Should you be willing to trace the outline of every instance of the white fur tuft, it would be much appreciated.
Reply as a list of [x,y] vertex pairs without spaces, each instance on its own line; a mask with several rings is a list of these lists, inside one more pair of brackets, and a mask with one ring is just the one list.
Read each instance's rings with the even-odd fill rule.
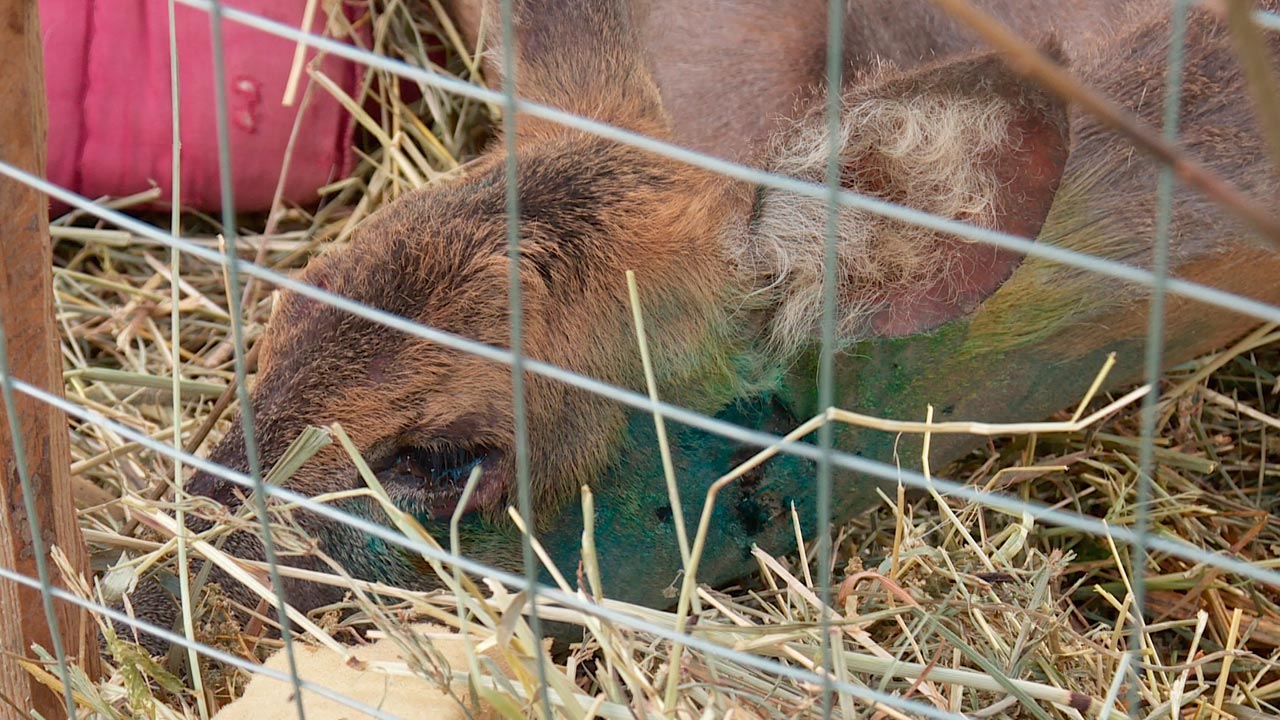
[[[839,140],[845,188],[949,218],[989,225],[995,213],[998,187],[990,159],[1009,145],[1013,107],[999,98],[979,100],[954,97],[920,96],[906,99],[872,99],[846,103]],[[746,241],[731,242],[730,251],[745,276],[755,278],[756,300],[776,307],[770,334],[780,353],[789,354],[816,339],[821,321],[823,266],[828,208],[826,201],[770,188],[764,195]],[[947,243],[936,232],[861,210],[840,208],[837,230],[837,335],[842,342],[852,342],[866,335],[868,319],[893,298],[920,291],[928,280],[948,271]],[[830,150],[825,118],[812,115],[779,134],[770,149],[768,170],[816,183],[824,183]]]

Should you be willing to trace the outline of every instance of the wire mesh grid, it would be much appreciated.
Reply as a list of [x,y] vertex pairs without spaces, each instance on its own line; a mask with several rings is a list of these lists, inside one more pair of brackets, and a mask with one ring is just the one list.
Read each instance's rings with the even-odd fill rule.
[[[493,91],[208,0],[176,0],[209,13],[213,44],[225,242],[222,252],[180,237],[176,208],[170,232],[76,194],[11,165],[0,164],[1,173],[114,226],[172,249],[172,277],[179,277],[179,258],[186,255],[225,268],[237,391],[249,471],[240,473],[183,450],[180,431],[167,444],[93,409],[55,396],[10,375],[4,333],[0,331],[0,374],[24,497],[31,497],[14,402],[15,392],[40,400],[174,461],[174,483],[181,487],[184,467],[205,472],[245,488],[254,505],[289,671],[280,673],[193,639],[189,603],[184,608],[185,633],[142,622],[117,609],[94,605],[95,613],[154,635],[194,653],[290,682],[296,713],[304,718],[303,695],[314,692],[377,718],[396,716],[299,677],[296,670],[287,595],[271,529],[268,497],[348,526],[392,546],[526,593],[533,636],[541,637],[546,602],[776,676],[813,684],[821,716],[850,712],[841,702],[853,697],[886,711],[929,718],[957,718],[965,715],[893,692],[843,679],[837,668],[842,654],[833,651],[832,482],[835,469],[850,471],[1094,535],[1131,547],[1130,568],[1145,568],[1152,550],[1272,586],[1280,586],[1280,569],[1207,550],[1182,540],[1149,534],[1152,481],[1156,460],[1157,387],[1162,364],[1166,295],[1176,296],[1280,324],[1280,307],[1169,275],[1169,245],[1175,175],[1170,167],[1159,172],[1152,270],[961,222],[843,189],[838,145],[831,143],[823,184],[810,183],[727,161],[516,97],[517,67],[511,52],[502,53],[502,91]],[[802,442],[803,433],[784,436],[745,427],[525,356],[519,270],[520,223],[508,221],[510,344],[505,348],[479,343],[358,302],[239,257],[221,33],[224,23],[240,24],[428,86],[502,107],[507,218],[520,217],[516,139],[517,116],[550,121],[740,180],[826,201],[821,339],[816,394],[826,422],[817,425],[817,444]],[[812,670],[757,655],[693,634],[688,626],[692,589],[698,578],[688,548],[681,548],[686,570],[674,627],[656,623],[559,587],[540,585],[538,548],[526,532],[521,543],[523,574],[508,573],[268,482],[256,448],[240,287],[241,277],[268,283],[413,337],[510,366],[515,406],[515,458],[518,511],[524,527],[535,527],[524,402],[526,377],[543,377],[729,440],[816,462],[817,587],[820,652]],[[1145,389],[1129,397],[1143,399],[1134,524],[1128,528],[1035,501],[994,492],[835,449],[831,408],[835,405],[837,232],[840,208],[853,208],[1151,288],[1144,361]],[[841,131],[844,3],[831,0],[828,9],[825,118],[830,137]],[[1188,2],[1174,0],[1163,132],[1168,140],[1176,139]],[[1127,673],[1143,673],[1142,631],[1146,592],[1145,572],[1133,572],[1130,657],[1109,684],[1118,693]],[[79,595],[54,587],[45,548],[37,544],[39,577],[33,579],[0,567],[4,579],[41,589],[49,623],[54,626],[53,600],[93,607]],[[549,684],[545,652],[533,652],[540,696],[529,699],[528,711],[550,717],[562,712],[566,698]],[[69,716],[76,713],[65,647],[52,647]],[[501,0],[501,48],[514,48],[513,0]],[[676,708],[681,655],[676,650],[667,677],[667,714]],[[191,543],[179,508],[175,528],[180,562],[185,570]],[[176,423],[183,392],[175,373],[173,400]],[[1274,29],[1280,19],[1259,11],[1256,23]],[[36,543],[42,536],[35,512],[27,508]],[[1114,692],[1095,712],[1107,716],[1116,700]],[[1140,703],[1136,682],[1128,685],[1132,710]],[[174,326],[179,312],[178,285],[173,283]],[[182,365],[176,336],[172,345],[174,368]],[[955,432],[930,420],[931,433]],[[209,713],[199,692],[200,715]]]

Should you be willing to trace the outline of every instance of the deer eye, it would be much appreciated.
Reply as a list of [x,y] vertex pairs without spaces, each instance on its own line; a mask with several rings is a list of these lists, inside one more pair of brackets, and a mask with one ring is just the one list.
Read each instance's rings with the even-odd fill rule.
[[374,469],[375,475],[386,486],[389,493],[412,501],[412,504],[438,518],[450,516],[456,508],[471,472],[477,467],[496,458],[498,453],[482,446],[474,447],[450,444],[420,447],[414,446],[401,447]]

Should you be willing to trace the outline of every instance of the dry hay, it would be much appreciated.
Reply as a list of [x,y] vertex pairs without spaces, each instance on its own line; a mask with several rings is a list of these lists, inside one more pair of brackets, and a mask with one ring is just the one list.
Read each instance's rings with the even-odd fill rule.
[[[835,544],[834,669],[838,678],[972,716],[1071,717],[1121,711],[1133,692],[1157,715],[1264,717],[1280,713],[1280,590],[1157,552],[1148,560],[1150,623],[1139,636],[1147,666],[1126,674],[1132,595],[1126,550],[1095,536],[932,495],[905,503],[896,498],[838,531]],[[198,447],[205,452],[227,427],[232,367],[226,280],[221,268],[184,256],[181,267],[182,407],[178,418],[171,411],[169,256],[167,249],[73,213],[57,221],[55,284],[69,399],[168,443],[178,423],[186,440],[211,430]],[[1152,532],[1280,571],[1280,330],[1263,328],[1232,349],[1176,368],[1162,381],[1157,444],[1158,474],[1149,514]],[[299,267],[317,248],[344,243],[356,223],[376,207],[417,186],[442,181],[483,141],[490,108],[423,87],[421,99],[406,103],[401,81],[371,71],[362,98],[348,103],[366,133],[366,154],[352,176],[328,187],[318,211],[282,206],[266,216],[240,218],[241,256],[281,270]],[[1132,404],[1104,423],[1077,432],[1005,437],[940,474],[1127,527],[1135,522],[1139,413]],[[171,497],[172,463],[100,426],[72,421],[73,474],[82,523],[99,572],[113,566],[112,587],[144,568],[176,569],[167,539],[123,499]],[[344,618],[335,607],[315,618],[317,631],[349,642],[358,626],[378,628],[417,649],[417,670],[438,678],[450,671],[433,662],[429,646],[397,629],[415,616],[459,628],[458,607],[469,609],[466,631],[479,646],[494,645],[507,663],[473,665],[477,684],[511,700],[510,717],[531,713],[538,678],[527,658],[540,651],[523,620],[503,610],[521,599],[439,569],[453,590],[426,596],[401,592],[401,605],[381,608],[353,599],[361,611]],[[748,586],[723,590],[699,587],[693,635],[797,667],[822,666],[812,552],[783,559],[759,553],[760,573]],[[664,711],[673,644],[548,606],[549,617],[585,625],[589,640],[560,652],[547,670],[563,716],[641,717]],[[686,648],[682,655],[678,705],[681,716],[789,717],[822,715],[822,688],[784,679]],[[79,683],[83,705],[107,717],[198,716],[182,652],[154,664],[125,637],[106,647],[108,670],[100,684]],[[226,600],[210,585],[197,592],[196,639],[255,661],[275,646],[269,616],[244,627],[228,620]],[[378,3],[370,20],[376,47],[427,67],[431,51],[418,38],[449,35],[424,22],[429,15],[392,0]],[[201,674],[210,708],[238,694],[245,672],[202,660]],[[251,344],[270,315],[269,289],[252,282],[243,288],[246,337]],[[218,221],[196,213],[181,215],[183,237],[218,247]],[[838,716],[904,717],[900,710],[841,697],[833,710]],[[677,626],[674,613],[625,607],[663,628]],[[469,61],[450,44],[450,68],[464,77]],[[333,91],[334,85],[317,77],[312,92]],[[126,208],[146,198],[125,198],[108,203]]]

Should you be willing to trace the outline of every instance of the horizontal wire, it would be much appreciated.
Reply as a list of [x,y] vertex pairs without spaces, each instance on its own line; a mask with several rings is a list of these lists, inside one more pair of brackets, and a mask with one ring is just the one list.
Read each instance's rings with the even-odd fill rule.
[[[529,589],[525,578],[410,538],[389,528],[273,484],[265,484],[261,489],[269,496],[307,510],[326,519],[335,521],[401,548],[456,567],[465,572],[499,582],[518,591]],[[788,666],[689,635],[683,635],[645,620],[562,591],[555,587],[538,584],[538,594],[553,599],[559,604],[613,623],[617,623],[698,649],[740,664],[802,682],[821,683],[823,678],[813,672]],[[184,452],[176,452],[173,447],[70,401],[55,396],[18,379],[12,381],[14,389],[50,404],[77,418],[108,429],[171,459],[181,458],[185,464],[252,490],[255,484],[248,475]],[[835,681],[833,687],[852,696],[883,703],[939,720],[961,720],[964,716],[939,710],[931,706],[843,681]]]
[[[840,204],[1148,286],[1161,282],[1154,273],[1117,262],[970,225],[843,190],[838,199]],[[626,614],[547,587],[538,591],[564,605],[711,653],[744,665],[805,682],[826,682],[843,693],[939,719],[954,720],[964,717],[921,703],[784,665],[691,636],[684,636]],[[830,197],[824,185],[808,183],[733,163],[521,99],[515,107],[524,112],[742,180],[817,198]],[[992,508],[1029,514],[1041,520],[1130,543],[1138,538],[1131,530],[1031,502],[983,492],[943,479],[929,479],[920,474],[838,452],[831,459],[841,467],[918,487],[929,487]],[[487,102],[502,101],[502,94],[430,72],[232,8],[223,9],[224,18],[449,91]],[[740,427],[642,396],[545,363],[525,359],[527,369],[640,409],[655,410],[674,420],[727,437],[761,446],[776,444],[782,438]],[[419,337],[510,365],[514,359],[509,352],[429,328],[300,283],[273,271],[249,263],[243,272]],[[279,487],[267,486],[265,492],[400,546],[521,589],[529,586],[525,579],[420,543],[380,526]],[[94,424],[105,426],[155,451],[249,488],[255,486],[252,478],[175,449],[15,378],[12,387]],[[134,626],[171,643],[191,647],[213,659],[288,683],[291,675],[259,665],[56,588],[42,588],[59,599],[97,611],[118,622]],[[1280,587],[1280,573],[1178,542],[1149,537],[1149,547]],[[1172,279],[1167,287],[1171,293],[1279,323],[1280,308],[1199,284]],[[109,210],[102,218],[208,261],[225,265],[225,257]],[[90,212],[96,211],[91,202],[2,163],[0,172]],[[380,719],[394,720],[398,717],[304,679],[300,687]],[[784,443],[780,450],[816,460],[823,452],[804,443]],[[40,589],[39,582],[0,566],[0,577]],[[1280,30],[1280,16],[1258,10],[1254,19],[1269,29]],[[204,0],[177,0],[185,5],[208,10],[212,4]]]
[[[1040,503],[977,490],[955,482],[938,478],[928,478],[914,471],[898,470],[899,478],[904,485],[933,489],[945,494],[998,510],[1028,515],[1035,519],[1124,543],[1133,543],[1136,534],[1130,528],[1113,526],[1095,518],[1062,511]],[[386,527],[315,501],[308,497],[269,483],[263,489],[270,495],[298,505],[327,519],[345,524],[401,547],[449,562],[468,572],[522,583],[523,579],[479,562],[450,554],[400,535]],[[249,489],[253,487],[252,479],[244,474],[186,452],[177,452],[172,446],[72,402],[56,396],[15,378],[12,386],[23,393],[53,405],[73,416],[108,429],[168,458],[181,460],[186,464]],[[1186,560],[1235,573],[1280,588],[1280,571],[1268,569],[1182,542],[1157,537],[1147,537],[1148,546]],[[865,459],[839,452],[832,452],[831,460],[835,465],[862,472]],[[821,449],[798,443],[801,454],[817,459]],[[589,605],[575,600],[570,604],[580,610]],[[657,626],[643,628],[661,634],[669,631],[656,632]]]
[[[966,485],[941,478],[928,478],[917,472],[843,452],[836,452],[831,459],[841,468],[918,488],[933,488],[942,493],[992,508],[1018,513],[1027,512],[1045,522],[1131,543],[1135,536],[1126,528],[1114,527],[1096,519],[1058,510],[1043,504],[976,490]],[[677,406],[540,361],[528,359],[524,362],[527,370],[640,410],[661,413],[665,418],[733,440],[763,448],[778,445],[780,452],[817,461],[821,456],[821,449],[803,442],[783,441],[782,436],[750,429]],[[241,271],[407,334],[508,365],[513,359],[508,351],[441,331],[348,299],[252,263],[241,264]],[[81,208],[103,219],[167,245],[178,247],[197,257],[219,265],[225,263],[225,256],[115,211],[95,205],[92,201],[9,165],[0,162],[0,173],[26,182],[68,204]],[[1193,546],[1153,537],[1149,546],[1194,562],[1203,562],[1280,588],[1280,571],[1271,571]]]
[[[288,683],[292,683],[290,673],[269,668],[262,664],[249,661],[205,643],[193,640],[171,630],[131,616],[121,611],[78,596],[62,588],[50,587],[47,592],[55,598],[102,615],[114,621],[143,631],[171,643],[196,650],[207,657],[250,672]],[[408,720],[365,704],[340,692],[304,679],[299,678],[300,686],[305,689],[381,720]],[[0,578],[39,589],[39,582],[0,564]]]
[[[525,578],[410,538],[389,528],[273,484],[267,484],[262,489],[270,496],[307,510],[326,519],[341,523],[398,547],[456,567],[462,571],[494,580],[519,591],[528,588]],[[749,654],[691,635],[684,635],[613,608],[596,604],[585,598],[565,593],[558,588],[539,584],[539,594],[562,605],[601,619],[673,641],[761,671],[770,672],[802,682],[820,683],[824,681],[817,673],[784,665],[773,660]],[[175,451],[172,446],[15,378],[13,387],[23,393],[48,403],[82,420],[101,426],[167,457],[180,458],[189,465],[249,489],[253,487],[253,480],[246,475],[187,453]],[[1280,587],[1280,572],[1270,571],[1188,545],[1171,542],[1159,537],[1148,537],[1148,546],[1196,562],[1245,575]],[[842,681],[832,683],[835,690],[939,719],[956,720],[965,716],[945,712],[927,705]],[[1074,516],[1085,523],[1062,522],[1080,529],[1098,530],[1118,540],[1132,541],[1133,533],[1124,528],[1113,528],[1094,519]],[[1011,499],[1004,505],[1033,506],[1030,502]],[[1041,506],[1045,516],[1069,514]],[[834,453],[831,460],[840,465],[840,453]],[[950,483],[935,479],[934,484],[940,487]]]
[[1280,15],[1269,11],[1261,10],[1255,10],[1252,16],[1254,20],[1259,26],[1272,31],[1280,31]]
[[[842,189],[837,198],[841,206],[858,209],[972,240],[1150,287],[1155,283],[1154,273],[1124,263],[1037,242],[1030,239],[953,220]],[[517,99],[516,108],[522,112],[740,180],[827,201],[831,193],[824,184],[807,182],[749,167],[593,120],[540,103]],[[426,70],[333,39],[317,35],[241,10],[228,7],[221,10],[225,19],[433,87],[489,103],[503,103],[502,93]],[[1197,283],[1170,278],[1168,292],[1271,322],[1280,322],[1280,307]],[[207,11],[211,4],[208,0],[176,0],[181,4]]]
[[[249,661],[207,644],[188,639],[184,635],[127,614],[122,611],[81,597],[61,588],[52,587],[48,590],[52,597],[101,615],[115,622],[131,627],[169,642],[193,649],[209,658],[237,667],[255,675],[261,675],[283,682],[290,682],[290,674]],[[968,720],[967,716],[938,709],[923,703],[844,681],[834,681],[833,687],[854,697],[891,706],[937,720]],[[299,677],[301,689],[310,691],[381,720],[408,720],[402,716],[390,714],[337,691]],[[782,671],[777,674],[802,682],[821,682],[816,673],[783,665],[751,655],[743,655],[744,664],[763,671]],[[694,637],[688,637],[686,644],[713,654],[720,653],[729,660],[741,652]],[[628,623],[635,623],[637,619],[602,606],[588,604],[587,610],[603,618]],[[0,578],[38,589],[39,581],[0,565]],[[670,636],[675,634],[655,626],[656,634]]]

